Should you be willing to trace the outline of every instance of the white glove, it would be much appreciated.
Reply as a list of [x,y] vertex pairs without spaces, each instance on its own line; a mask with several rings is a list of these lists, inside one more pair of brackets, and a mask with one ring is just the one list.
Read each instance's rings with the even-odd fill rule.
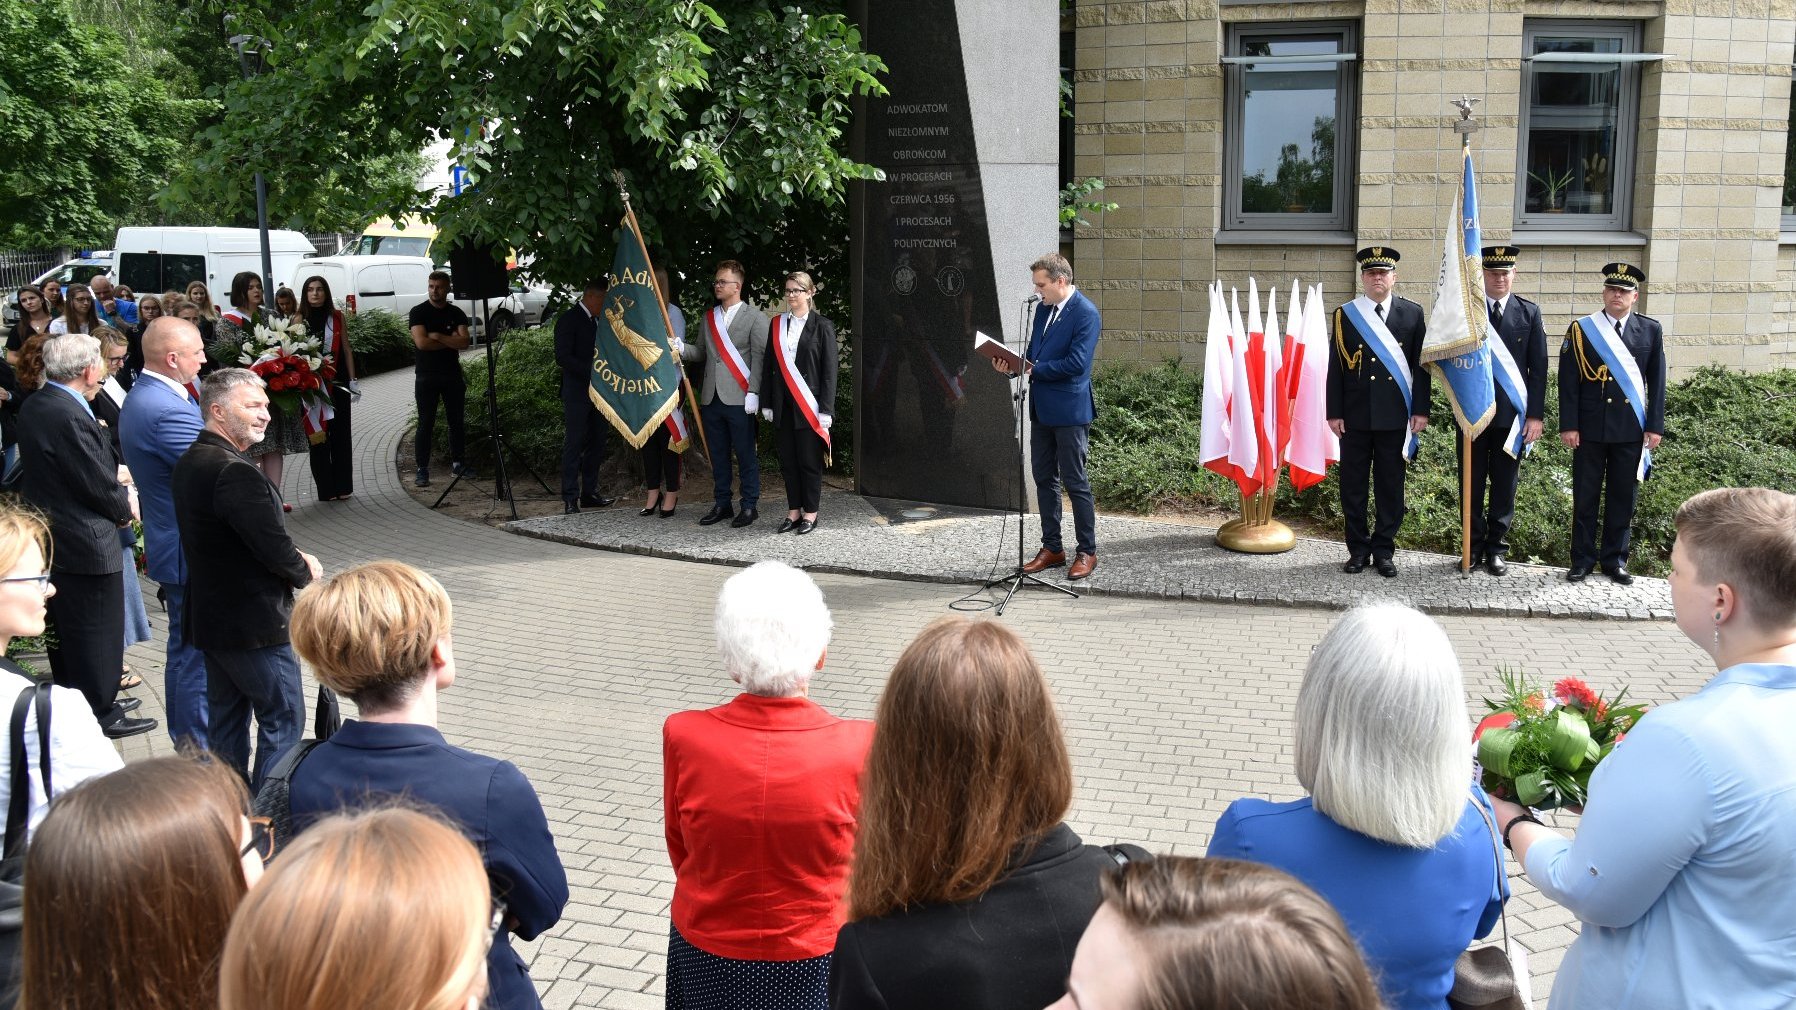
[[771,409],[762,409],[760,412],[763,419],[770,423],[774,421],[773,413]]
[[828,414],[821,414],[819,417],[820,422],[825,431],[830,430],[833,422],[832,416]]
[[359,380],[352,379],[347,385],[352,402],[359,402],[362,397],[362,391],[359,384]]
[[672,352],[675,357],[683,357],[685,349],[685,344],[683,340],[675,335],[670,338]]
[[752,416],[759,412],[759,399],[757,394],[753,392],[746,392],[744,405],[745,413]]

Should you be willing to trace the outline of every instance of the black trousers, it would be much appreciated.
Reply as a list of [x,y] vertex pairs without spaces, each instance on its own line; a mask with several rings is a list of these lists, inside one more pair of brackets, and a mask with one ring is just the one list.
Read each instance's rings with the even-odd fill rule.
[[[350,495],[353,491],[353,459],[351,447],[351,400],[349,390],[338,388],[332,392],[333,417],[327,424],[325,441],[312,444],[309,453],[310,464],[319,499],[327,499]],[[420,461],[420,466],[428,465]]]
[[669,493],[676,493],[680,490],[682,474],[682,455],[671,450],[671,433],[663,424],[650,436],[640,451],[644,472],[644,484],[649,491],[664,490]]
[[609,453],[606,441],[607,422],[588,399],[572,400],[563,398],[564,440],[561,459],[561,495],[564,501],[570,501],[581,495],[597,495],[599,469]]
[[797,415],[797,410],[790,410],[776,427],[776,447],[787,495],[788,511],[797,510],[807,515],[819,512],[824,458],[824,443]]
[[439,376],[424,374],[415,377],[415,399],[418,416],[416,440],[417,465],[419,469],[428,469],[430,465],[439,398],[443,406],[447,426],[450,458],[455,462],[465,462],[464,422],[465,418],[466,386],[462,376]]
[[[1498,427],[1493,424],[1471,444],[1471,547],[1473,555],[1506,555],[1509,549],[1508,535],[1513,523],[1519,464],[1519,460],[1509,455],[1503,447],[1509,433],[1509,426]],[[1462,449],[1456,453],[1463,487],[1465,461]]]
[[[1394,551],[1394,539],[1404,516],[1405,465],[1403,448],[1408,437],[1408,430],[1370,431],[1348,428],[1342,438],[1339,471],[1340,498],[1345,524],[1345,539],[1350,557],[1390,558]],[[1370,476],[1376,511],[1375,524],[1367,531],[1368,476]]]
[[48,622],[56,644],[47,651],[54,684],[79,690],[88,701],[96,719],[104,727],[125,716],[115,705],[124,661],[123,633],[124,619],[123,581],[119,573],[92,575],[53,571],[51,581],[57,592],[47,600]]
[[[1574,567],[1600,566],[1608,568],[1625,566],[1629,552],[1632,520],[1637,500],[1638,484],[1636,473],[1644,447],[1642,441],[1600,443],[1582,440],[1573,455],[1573,527],[1571,563]],[[1600,497],[1602,528],[1600,555],[1598,550],[1597,529]]]

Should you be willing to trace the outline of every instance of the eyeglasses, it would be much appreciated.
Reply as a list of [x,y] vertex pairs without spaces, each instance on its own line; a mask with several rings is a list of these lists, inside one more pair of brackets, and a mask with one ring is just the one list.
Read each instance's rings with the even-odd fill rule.
[[23,577],[11,577],[0,579],[0,583],[35,583],[40,592],[46,592],[52,576],[48,573],[42,575]]
[[120,354],[115,356],[111,355],[106,356],[106,360],[107,364],[116,365],[122,364],[127,360],[128,354]]
[[248,856],[253,850],[263,862],[267,862],[273,855],[275,848],[275,839],[271,821],[268,817],[249,817],[250,839],[240,850],[240,858]]
[[808,289],[797,287],[785,288],[785,294],[789,296],[796,294],[809,294]]
[[713,286],[718,286],[739,285],[740,281],[721,279],[717,279],[713,281]]

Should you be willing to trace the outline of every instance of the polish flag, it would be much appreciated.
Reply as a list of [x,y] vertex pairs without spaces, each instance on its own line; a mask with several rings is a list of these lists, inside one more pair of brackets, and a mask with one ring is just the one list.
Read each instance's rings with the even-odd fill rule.
[[1278,384],[1282,399],[1279,420],[1279,458],[1282,463],[1288,460],[1287,450],[1292,436],[1292,422],[1299,378],[1302,369],[1303,345],[1301,341],[1302,315],[1298,280],[1294,277],[1290,299],[1287,305],[1287,316],[1283,344],[1283,353]]
[[1233,374],[1229,326],[1219,282],[1208,289],[1210,309],[1205,348],[1203,398],[1200,426],[1200,465],[1232,479],[1237,476],[1229,461],[1230,445],[1230,412]]
[[1329,465],[1340,459],[1339,439],[1328,426],[1326,397],[1329,339],[1324,313],[1322,291],[1319,285],[1309,289],[1302,316],[1300,366],[1297,373],[1290,441],[1285,458],[1290,465],[1293,488],[1303,490],[1319,483],[1325,478]]
[[1230,384],[1232,392],[1229,415],[1230,428],[1228,461],[1235,471],[1231,475],[1243,494],[1251,496],[1259,490],[1258,472],[1259,464],[1258,442],[1248,352],[1248,331],[1242,322],[1237,291],[1231,288],[1230,337],[1232,374]]
[[1257,282],[1250,277],[1249,362],[1257,456],[1255,478],[1261,490],[1270,491],[1276,488],[1280,465],[1279,446],[1279,419],[1282,397],[1278,380],[1281,357],[1276,312],[1276,289],[1269,292],[1267,324],[1262,325],[1258,304]]

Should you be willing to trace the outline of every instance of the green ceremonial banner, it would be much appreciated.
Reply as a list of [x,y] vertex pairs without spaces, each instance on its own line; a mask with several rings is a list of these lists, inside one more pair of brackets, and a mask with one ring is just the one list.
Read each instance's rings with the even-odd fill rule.
[[627,216],[618,231],[618,244],[598,326],[589,385],[592,402],[634,448],[640,448],[676,407],[681,390],[682,365],[672,351],[666,317],[659,299],[644,246]]

